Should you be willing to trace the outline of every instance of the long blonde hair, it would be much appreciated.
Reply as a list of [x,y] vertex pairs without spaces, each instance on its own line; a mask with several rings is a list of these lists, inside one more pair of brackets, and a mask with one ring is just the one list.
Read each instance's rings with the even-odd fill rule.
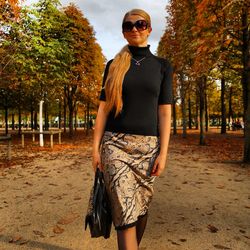
[[[115,57],[110,66],[107,78],[105,82],[105,86],[106,102],[105,109],[108,113],[115,107],[115,118],[121,111],[123,106],[122,93],[122,88],[124,77],[130,66],[132,55],[129,49],[128,44],[122,48],[122,49]],[[148,28],[151,27],[151,20],[149,14],[143,10],[139,9],[134,9],[124,14],[123,22],[125,22],[128,16],[133,15],[138,15],[142,17],[146,20],[148,24]]]

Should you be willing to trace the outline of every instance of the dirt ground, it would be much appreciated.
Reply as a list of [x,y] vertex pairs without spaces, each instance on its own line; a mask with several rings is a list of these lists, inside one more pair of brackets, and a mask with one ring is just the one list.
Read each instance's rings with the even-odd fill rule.
[[[206,250],[219,249],[246,250],[250,249],[250,167],[241,163],[242,156],[243,140],[242,132],[232,132],[226,135],[220,135],[217,130],[207,134],[207,146],[198,146],[199,138],[197,131],[191,131],[185,139],[179,135],[171,137],[168,161],[165,173],[155,181],[155,194],[149,212],[149,220],[140,250]],[[56,145],[52,151],[47,144],[43,149],[29,140],[24,149],[21,148],[21,141],[16,136],[13,141],[12,160],[9,164],[4,158],[5,147],[1,144],[0,165],[0,250],[26,249],[63,250],[97,250],[101,249],[112,250],[117,249],[116,234],[113,228],[110,239],[99,238],[95,239],[90,238],[89,231],[84,231],[84,217],[86,212],[90,189],[93,183],[93,174],[91,164],[91,144],[92,136],[79,133],[74,141],[70,142],[66,137],[62,139],[63,145]]]

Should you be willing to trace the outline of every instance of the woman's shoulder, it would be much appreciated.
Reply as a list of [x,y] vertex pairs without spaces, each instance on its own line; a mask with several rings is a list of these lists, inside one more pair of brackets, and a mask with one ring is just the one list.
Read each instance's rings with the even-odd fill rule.
[[171,64],[169,59],[154,55],[153,55],[155,59],[161,63],[161,64],[170,65]]
[[114,59],[110,59],[112,60],[107,61],[105,68],[105,72],[108,72],[110,66]]
[[165,58],[154,55],[153,55],[155,59],[163,68],[163,69],[167,69],[172,68],[172,66],[170,60]]

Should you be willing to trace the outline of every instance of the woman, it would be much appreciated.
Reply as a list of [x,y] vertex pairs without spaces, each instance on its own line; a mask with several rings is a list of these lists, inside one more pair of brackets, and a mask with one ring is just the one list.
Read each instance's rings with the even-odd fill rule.
[[149,51],[148,38],[152,30],[150,17],[144,10],[134,9],[125,14],[122,25],[123,34],[128,43],[112,60],[108,62],[104,73],[103,86],[100,97],[100,103],[96,120],[93,144],[93,169],[100,168],[104,173],[105,182],[111,203],[113,222],[117,232],[118,246],[120,250],[133,250],[138,248],[146,226],[148,207],[153,195],[153,184],[155,177],[160,175],[163,171],[166,163],[171,124],[171,113],[172,91],[171,87],[172,79],[172,68],[167,60],[155,56]]

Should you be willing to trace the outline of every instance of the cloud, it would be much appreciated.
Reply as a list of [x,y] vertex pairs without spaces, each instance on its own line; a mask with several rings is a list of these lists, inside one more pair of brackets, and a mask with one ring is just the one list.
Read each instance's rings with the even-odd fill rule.
[[[75,3],[82,11],[84,15],[89,21],[93,27],[96,33],[96,38],[103,50],[103,52],[108,59],[111,59],[121,48],[126,42],[123,37],[121,30],[121,25],[124,14],[128,11],[134,8],[139,8],[143,9],[149,13],[151,17],[152,21],[152,26],[153,30],[149,39],[149,43],[151,44],[151,48],[152,52],[155,52],[159,41],[164,31],[166,20],[165,22],[166,13],[165,8],[168,2],[169,1],[163,0],[159,0],[155,1],[149,0],[115,0],[117,1],[109,0],[64,0],[60,0],[63,6],[67,5],[71,2]],[[26,2],[33,2],[37,0],[29,0]]]

